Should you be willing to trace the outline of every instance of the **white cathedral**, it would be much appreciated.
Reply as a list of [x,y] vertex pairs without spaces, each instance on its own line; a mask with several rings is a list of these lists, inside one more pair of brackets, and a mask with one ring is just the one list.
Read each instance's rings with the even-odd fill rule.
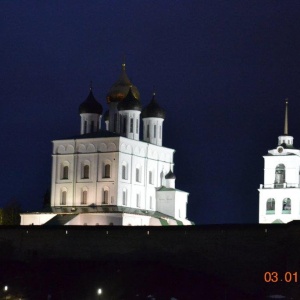
[[293,137],[288,134],[288,102],[286,99],[284,130],[284,135],[278,136],[278,146],[274,149],[268,151],[268,155],[264,156],[265,167],[264,170],[264,184],[261,184],[259,190],[259,223],[287,223],[294,220],[300,220],[300,150],[294,148],[293,143]]
[[[88,97],[79,107],[79,112],[81,119],[81,126],[80,135],[70,138],[53,141],[51,199],[51,207],[48,211],[25,213],[21,213],[21,225],[122,225],[126,226],[137,225],[159,226],[164,225],[193,225],[186,217],[186,210],[188,199],[188,193],[175,188],[175,176],[173,172],[174,165],[173,161],[174,149],[163,147],[163,122],[165,118],[165,112],[159,105],[154,94],[149,104],[142,109],[139,92],[136,86],[132,85],[126,73],[125,64],[122,64],[122,72],[117,82],[113,84],[107,95],[109,110],[105,112],[104,119],[106,126],[105,130],[101,129],[101,122],[103,110],[102,106],[95,98],[91,87]],[[143,141],[140,140],[140,117],[143,123]]]

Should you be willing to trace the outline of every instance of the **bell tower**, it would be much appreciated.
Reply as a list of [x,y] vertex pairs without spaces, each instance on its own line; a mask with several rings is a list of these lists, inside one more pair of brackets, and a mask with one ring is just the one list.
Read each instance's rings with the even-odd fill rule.
[[293,220],[300,220],[300,178],[299,174],[300,170],[300,150],[294,148],[293,143],[293,137],[288,134],[288,99],[285,99],[285,106],[284,129],[284,134],[278,137],[278,145],[275,149],[269,150],[267,155],[264,156],[264,183],[260,185],[259,192],[259,223],[287,223]]

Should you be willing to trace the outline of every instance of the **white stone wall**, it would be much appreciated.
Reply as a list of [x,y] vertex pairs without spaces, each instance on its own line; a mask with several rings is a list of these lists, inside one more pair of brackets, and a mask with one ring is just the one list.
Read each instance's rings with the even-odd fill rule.
[[122,224],[122,214],[109,214],[91,213],[87,214],[81,213],[83,214],[80,214],[65,225],[76,225],[81,226],[85,225],[90,226],[101,226],[114,225],[121,226]]
[[188,193],[181,191],[176,190],[175,195],[175,213],[174,217],[179,220],[186,219],[186,211],[187,203]]
[[[123,205],[123,190],[127,191],[127,206],[137,208],[137,195],[140,194],[140,204],[139,208],[149,210],[156,210],[156,187],[160,187],[161,183],[165,185],[165,176],[169,171],[170,167],[173,166],[173,156],[174,150],[134,140],[121,138],[120,143],[119,169],[118,176],[119,179],[118,184],[118,205]],[[127,168],[127,179],[122,179],[122,167],[124,164]],[[136,169],[139,168],[140,178],[140,182],[136,182]],[[149,172],[152,171],[152,182],[149,181]]]
[[51,219],[56,216],[56,214],[48,213],[32,213],[30,214],[21,214],[21,224],[19,225],[42,225]]
[[157,211],[170,216],[177,219],[182,220],[186,219],[186,209],[188,193],[181,191],[173,189],[172,190],[162,191],[157,191]]
[[[107,138],[103,139],[83,139],[75,140],[54,141],[53,154],[52,175],[51,206],[61,206],[62,190],[67,192],[66,206],[80,205],[84,206],[94,204],[99,205],[103,204],[104,190],[108,190],[109,196],[108,204],[116,204],[117,191],[118,161],[117,147],[118,145],[118,139],[114,138]],[[63,179],[63,166],[69,165],[68,179]],[[110,177],[105,178],[105,164],[110,164]],[[84,178],[84,165],[89,166],[88,178]],[[83,191],[87,191],[87,201],[83,204]]]
[[125,226],[149,226],[150,218],[152,217],[139,215],[127,214],[123,214],[123,221],[122,225]]
[[149,225],[149,221],[151,217],[147,216],[137,215],[132,214],[110,213],[104,214],[106,213],[92,213],[86,214],[82,213],[74,218],[68,223],[65,225],[74,225],[101,226],[113,225],[122,226],[140,226]]
[[[51,206],[61,206],[62,190],[67,192],[66,206],[75,206],[95,204],[98,205],[103,205],[103,196],[104,190],[108,190],[109,197],[108,204],[119,205],[123,205],[123,190],[126,191],[126,206],[150,210],[156,210],[156,192],[155,188],[165,184],[165,176],[173,165],[173,154],[175,150],[121,137],[113,138],[84,139],[72,140],[54,141],[53,152],[53,162],[52,193]],[[63,179],[63,168],[66,164],[69,168],[68,179]],[[105,178],[105,164],[110,164],[110,178]],[[89,174],[88,178],[84,178],[83,173],[83,169],[85,165],[89,165]],[[126,164],[126,179],[122,179],[122,165]],[[86,204],[82,203],[83,191],[87,191],[87,200]],[[139,168],[139,181],[136,180],[136,169]],[[152,171],[152,182],[149,181],[149,172]],[[139,195],[139,203],[137,203],[137,195]]]
[[[73,217],[69,222],[64,225],[69,226],[75,225],[80,226],[109,226],[113,225],[118,226],[162,226],[161,222],[159,219],[148,216],[139,215],[124,213],[82,213]],[[29,214],[21,214],[21,225],[32,225],[39,226],[44,224],[56,216],[56,214],[52,213],[31,213]],[[165,219],[169,225],[178,225],[176,221],[171,219]],[[182,223],[185,225],[191,225],[191,222],[185,219],[181,219]]]
[[171,190],[173,191],[158,191],[157,194],[157,211],[167,215],[175,217],[175,190]]

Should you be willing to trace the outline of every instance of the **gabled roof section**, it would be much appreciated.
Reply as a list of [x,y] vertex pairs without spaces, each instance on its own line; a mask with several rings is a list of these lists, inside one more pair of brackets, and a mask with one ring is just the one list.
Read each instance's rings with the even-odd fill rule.
[[157,188],[157,191],[177,191],[187,193],[189,193],[178,189],[172,188],[168,188],[164,186],[160,186],[162,187]]

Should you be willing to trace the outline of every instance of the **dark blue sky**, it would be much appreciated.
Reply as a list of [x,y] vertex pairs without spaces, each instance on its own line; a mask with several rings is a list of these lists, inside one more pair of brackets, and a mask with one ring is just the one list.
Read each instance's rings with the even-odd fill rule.
[[165,108],[167,115],[164,125],[164,145],[176,149],[174,170],[177,177],[177,188],[190,192],[187,216],[198,224],[231,223],[258,223],[258,187],[263,181],[263,155],[277,144],[277,136],[283,133],[284,99],[288,96],[290,105],[290,132],[295,138],[295,146],[300,145],[299,115],[300,111],[300,34],[300,1],[85,1],[19,1],[1,0],[0,5],[0,120],[1,136],[0,153],[2,158],[0,175],[1,191],[0,207],[13,197],[21,202],[24,210],[35,210],[41,207],[43,195],[50,185],[52,140],[79,134],[80,124],[78,105],[88,96],[89,82],[93,80],[95,98],[106,108],[105,97],[110,87],[119,76],[123,54],[126,54],[127,73],[140,92],[143,106],[150,101],[153,85],[156,89],[158,102]]

